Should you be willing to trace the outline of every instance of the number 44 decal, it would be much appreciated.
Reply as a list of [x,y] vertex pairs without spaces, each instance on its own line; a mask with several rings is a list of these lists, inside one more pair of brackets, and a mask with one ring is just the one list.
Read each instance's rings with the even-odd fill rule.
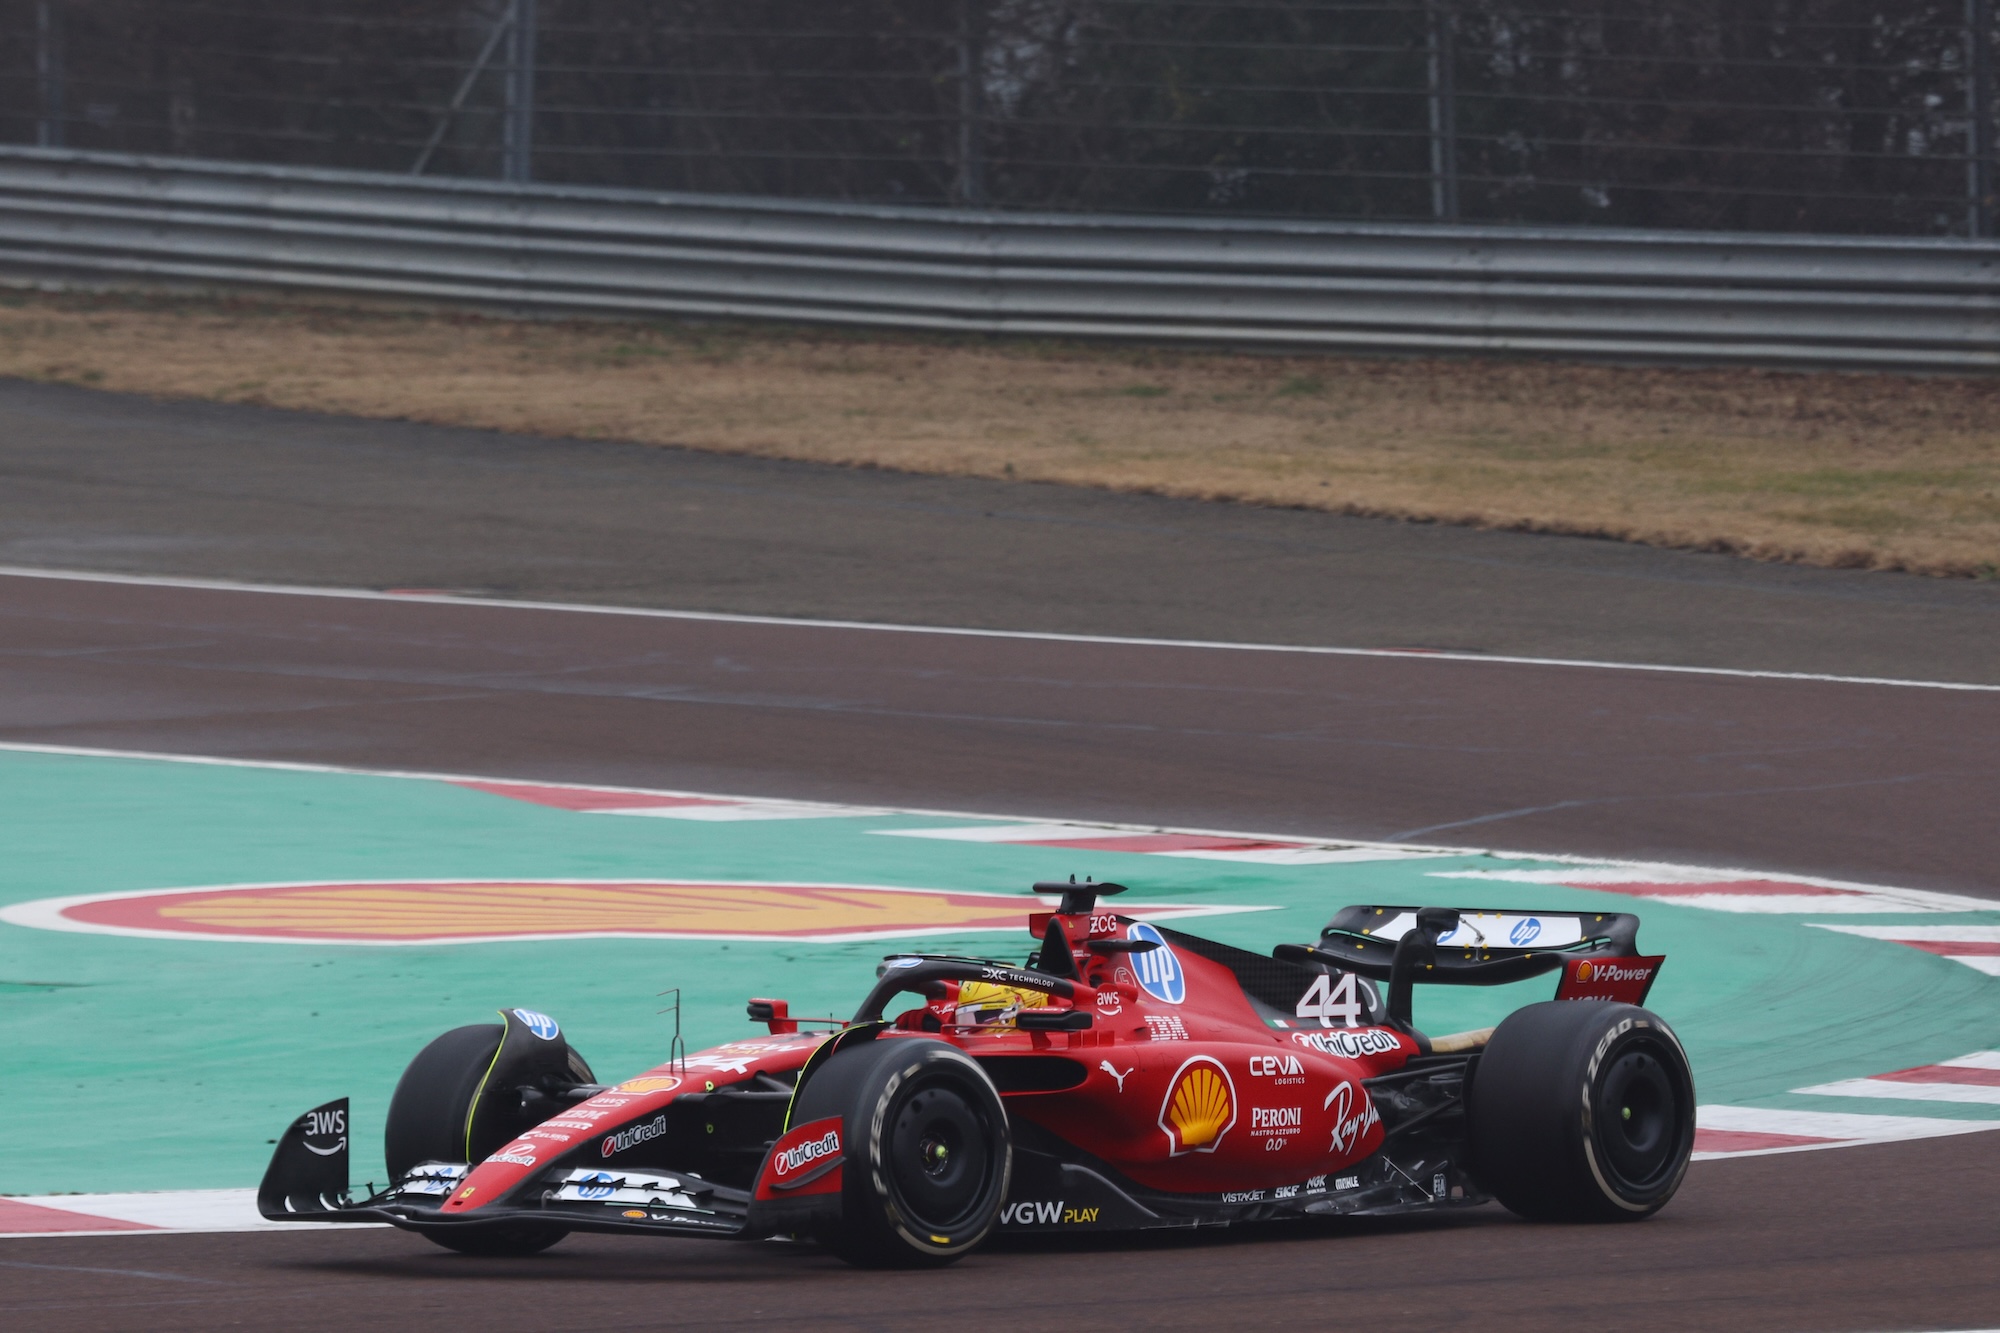
[[1355,974],[1341,973],[1337,982],[1329,975],[1319,975],[1298,1003],[1295,1012],[1299,1018],[1317,1018],[1322,1027],[1333,1027],[1336,1019],[1346,1027],[1360,1026],[1364,1005],[1358,993]]

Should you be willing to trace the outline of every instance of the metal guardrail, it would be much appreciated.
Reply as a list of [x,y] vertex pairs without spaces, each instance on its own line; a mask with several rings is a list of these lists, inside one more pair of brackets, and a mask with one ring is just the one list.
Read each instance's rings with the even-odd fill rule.
[[858,326],[1371,352],[1466,352],[1932,371],[2000,370],[2000,243],[1503,228],[1288,223],[955,212],[445,180],[0,147],[0,279],[17,283],[255,285],[487,303],[533,311],[790,320]]

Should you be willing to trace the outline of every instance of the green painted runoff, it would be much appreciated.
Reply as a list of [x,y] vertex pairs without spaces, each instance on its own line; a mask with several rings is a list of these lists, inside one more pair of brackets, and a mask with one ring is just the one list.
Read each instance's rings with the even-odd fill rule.
[[[1337,907],[1356,902],[1639,911],[1642,947],[1669,958],[1650,1001],[1687,1043],[1703,1102],[1993,1119],[2000,1107],[1868,1102],[1790,1095],[1799,1086],[1919,1065],[2000,1044],[2000,979],[1904,946],[1813,929],[1806,922],[1992,921],[2000,916],[1813,917],[1719,913],[1558,886],[1428,879],[1440,870],[1533,868],[1546,863],[1475,856],[1290,866],[877,835],[877,831],[969,822],[902,815],[732,822],[580,815],[429,780],[213,764],[0,752],[0,907],[52,897],[226,884],[403,879],[721,879],[945,888],[1023,894],[1020,934],[956,932],[897,941],[761,943],[603,938],[396,947],[121,937],[0,924],[0,1194],[248,1186],[260,1177],[271,1140],[298,1111],[344,1093],[354,1098],[358,1174],[381,1178],[376,1133],[401,1067],[431,1035],[518,1004],[556,1015],[602,1078],[629,1076],[664,1059],[672,1029],[658,993],[679,986],[688,1049],[753,1034],[742,1005],[749,994],[784,995],[799,1014],[850,1013],[884,952],[913,949],[1025,957],[1029,883],[1074,873],[1130,883],[1132,901],[1257,908],[1182,926],[1246,948],[1312,939]],[[1489,991],[1420,989],[1418,1021],[1433,1032],[1478,1026],[1553,991],[1547,979]]]

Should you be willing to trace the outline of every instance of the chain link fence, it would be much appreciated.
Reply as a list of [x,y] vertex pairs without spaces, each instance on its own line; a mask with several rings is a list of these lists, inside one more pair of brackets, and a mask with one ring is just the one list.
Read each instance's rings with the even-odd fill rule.
[[1426,220],[1900,236],[1989,236],[1993,231],[1991,0],[932,0],[321,0],[312,6],[233,0],[0,0],[0,142],[239,161],[739,195],[980,208],[1409,222]]

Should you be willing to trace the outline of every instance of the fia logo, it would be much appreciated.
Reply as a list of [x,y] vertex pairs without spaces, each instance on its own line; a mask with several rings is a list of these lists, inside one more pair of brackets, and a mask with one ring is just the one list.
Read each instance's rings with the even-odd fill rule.
[[1130,954],[1140,987],[1154,998],[1170,1004],[1181,1004],[1186,996],[1185,976],[1176,955],[1163,936],[1155,927],[1145,923],[1135,923],[1128,928],[1128,939],[1135,941],[1150,941],[1159,946],[1151,950]]

